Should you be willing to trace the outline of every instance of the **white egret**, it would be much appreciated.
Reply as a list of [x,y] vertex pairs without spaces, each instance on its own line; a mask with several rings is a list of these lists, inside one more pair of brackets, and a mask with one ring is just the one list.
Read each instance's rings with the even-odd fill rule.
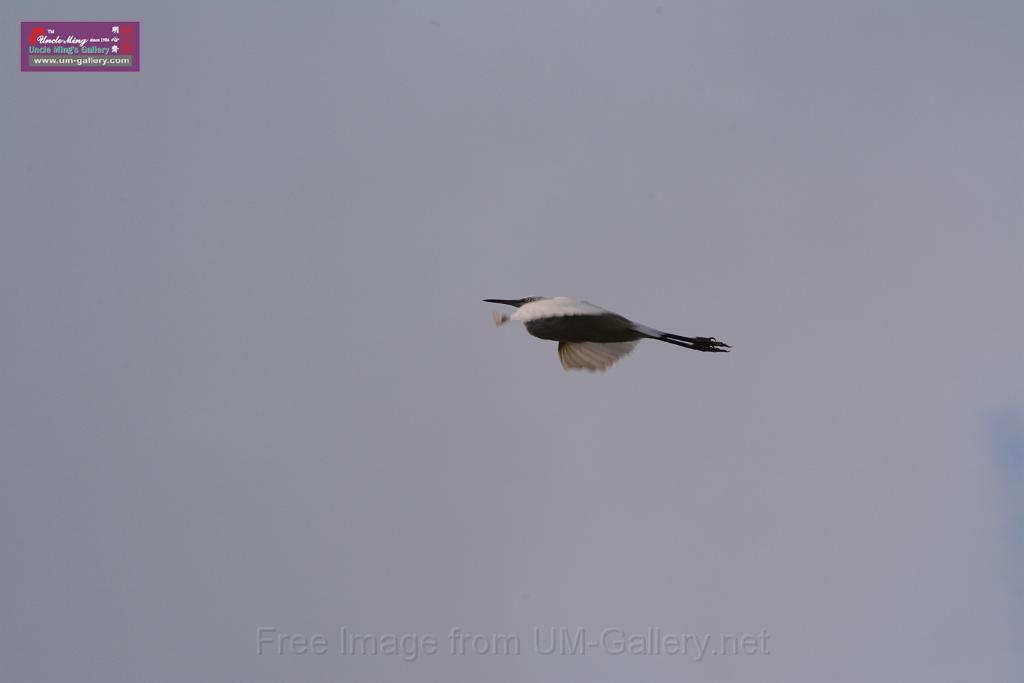
[[527,297],[522,299],[484,299],[485,302],[509,305],[517,309],[511,316],[493,312],[494,323],[499,326],[511,321],[522,321],[528,333],[541,339],[558,341],[558,354],[564,369],[605,370],[623,356],[629,353],[641,339],[655,339],[686,348],[706,352],[727,352],[731,346],[712,337],[687,337],[663,332],[634,322],[622,316],[586,302],[563,297]]

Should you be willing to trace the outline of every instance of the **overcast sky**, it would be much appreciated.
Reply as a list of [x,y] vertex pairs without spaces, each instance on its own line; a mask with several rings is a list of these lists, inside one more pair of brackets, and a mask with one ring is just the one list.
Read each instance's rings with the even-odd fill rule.
[[[0,539],[3,549],[0,659],[10,681],[144,681],[1020,681],[1024,635],[1024,274],[1024,39],[1024,6],[1014,2],[381,2],[292,3],[22,2],[2,4],[0,225]],[[563,372],[553,344],[528,337],[518,325],[494,329],[484,297],[577,296],[672,333],[714,335],[735,345],[733,354],[700,354],[648,341],[605,374]],[[13,40],[26,19],[140,20],[141,73],[21,74]],[[616,655],[599,646],[581,656],[541,655],[533,638],[554,628],[708,635],[768,634],[766,655]],[[437,637],[439,652],[414,658],[341,654],[341,628],[357,634]],[[259,627],[327,639],[327,655],[257,653]],[[448,635],[518,635],[520,655],[451,655]]]

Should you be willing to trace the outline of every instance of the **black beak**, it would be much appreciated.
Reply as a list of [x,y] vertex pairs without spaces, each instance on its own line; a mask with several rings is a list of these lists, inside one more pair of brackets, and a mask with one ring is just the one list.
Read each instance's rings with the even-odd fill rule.
[[522,303],[521,299],[517,300],[495,299],[485,299],[482,301],[486,302],[507,305],[515,307],[519,307]]

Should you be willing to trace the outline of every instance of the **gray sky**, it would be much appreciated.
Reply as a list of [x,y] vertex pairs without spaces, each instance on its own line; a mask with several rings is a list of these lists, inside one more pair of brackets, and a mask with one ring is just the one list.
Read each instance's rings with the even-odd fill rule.
[[[263,4],[17,2],[0,7],[8,39],[25,18],[141,20],[140,74],[21,74],[13,48],[3,64],[0,268],[0,537],[4,550],[0,658],[12,681],[692,680],[713,681],[1019,680],[1024,629],[1024,364],[1020,310],[1024,161],[1024,11],[1012,2],[390,2]],[[554,348],[510,327],[495,330],[481,297],[577,295],[663,330],[719,336],[735,345],[732,355],[695,354],[649,341],[603,376],[563,372]],[[768,654],[742,655],[539,655],[532,638],[550,628],[712,635],[769,633]],[[361,634],[437,636],[440,652],[413,660],[340,654],[340,628]],[[327,637],[327,655],[257,655],[257,627]],[[519,635],[520,656],[450,655],[448,633]]]

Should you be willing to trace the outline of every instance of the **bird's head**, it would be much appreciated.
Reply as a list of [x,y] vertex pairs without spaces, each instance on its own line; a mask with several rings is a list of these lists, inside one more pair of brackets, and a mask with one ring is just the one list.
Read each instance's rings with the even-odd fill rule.
[[531,302],[545,299],[546,297],[535,296],[533,297],[528,297],[514,300],[508,299],[485,299],[482,301],[487,302],[512,306],[517,308],[523,305]]

